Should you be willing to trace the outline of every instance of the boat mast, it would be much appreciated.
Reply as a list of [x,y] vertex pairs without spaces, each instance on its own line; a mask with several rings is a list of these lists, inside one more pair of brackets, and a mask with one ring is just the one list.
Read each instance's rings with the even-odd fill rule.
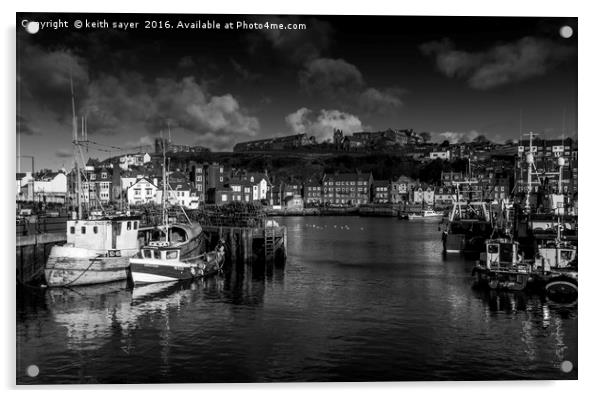
[[72,123],[73,133],[74,155],[74,164],[76,172],[76,203],[78,210],[78,219],[82,219],[83,217],[81,202],[81,182],[79,166],[77,160],[79,141],[78,142],[77,124],[77,120],[75,108],[75,104],[73,82],[72,76],[70,76],[71,101],[72,103]]
[[163,160],[163,166],[162,170],[163,176],[163,183],[162,206],[162,214],[163,222],[165,230],[165,241],[167,242],[169,241],[168,237],[169,233],[168,228],[168,221],[166,209],[166,204],[167,184],[166,177],[167,179],[166,170],[166,163],[165,142],[161,131],[161,137]]
[[525,209],[528,213],[530,210],[530,199],[532,188],[532,172],[531,168],[534,163],[534,156],[532,151],[533,145],[533,132],[529,132],[529,151],[527,154],[527,165],[528,169],[527,180],[527,192],[525,204]]

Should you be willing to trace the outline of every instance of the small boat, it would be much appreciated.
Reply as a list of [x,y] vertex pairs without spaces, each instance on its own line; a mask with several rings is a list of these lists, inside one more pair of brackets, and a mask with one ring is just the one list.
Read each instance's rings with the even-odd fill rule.
[[443,218],[444,214],[444,212],[431,210],[424,210],[418,213],[412,213],[408,214],[408,218],[409,220],[420,219],[430,219],[435,218],[439,219]]
[[554,301],[563,302],[572,302],[577,300],[578,290],[578,276],[577,253],[577,247],[571,243],[559,239],[538,245],[534,267],[534,276],[537,282],[544,290],[547,296]]
[[157,230],[163,237],[150,241],[147,245],[143,246],[138,255],[130,260],[131,276],[134,284],[141,284],[193,279],[199,277],[209,276],[220,271],[225,260],[225,254],[223,241],[219,242],[215,250],[208,253],[201,253],[202,228],[199,223],[190,221],[183,208],[181,209],[188,220],[188,224],[170,223],[167,215],[166,206],[167,189],[169,185],[165,165],[165,148],[163,154],[163,193],[162,197],[163,207],[162,213],[163,223]]
[[183,256],[183,246],[167,241],[153,241],[141,249],[139,256],[130,260],[131,274],[134,284],[141,284],[185,280],[214,275],[222,269],[225,259],[224,245],[221,241],[214,251],[194,256]]
[[138,233],[139,225],[139,218],[126,214],[104,215],[82,219],[67,220],[67,242],[62,245],[53,246],[49,255],[44,272],[47,285],[51,287],[63,287],[106,283],[127,279],[130,257],[135,255],[139,249]]
[[483,285],[491,289],[518,291],[524,290],[531,279],[532,265],[524,260],[518,252],[518,242],[505,238],[489,239],[485,241],[486,252],[481,254],[481,258],[473,269],[472,273],[475,278],[476,285]]

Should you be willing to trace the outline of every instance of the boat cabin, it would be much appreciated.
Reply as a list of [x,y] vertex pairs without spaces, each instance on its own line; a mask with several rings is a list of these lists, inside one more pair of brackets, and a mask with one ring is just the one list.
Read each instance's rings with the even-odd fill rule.
[[159,260],[166,261],[164,260],[179,261],[181,248],[171,246],[169,242],[158,241],[151,242],[140,250],[140,254],[141,258],[148,259]]
[[506,239],[492,239],[485,242],[486,251],[485,256],[485,262],[487,269],[493,270],[506,269],[513,269],[517,271],[520,271],[522,259],[518,252],[518,242],[513,241]]
[[113,257],[124,256],[131,256],[137,253],[139,247],[138,238],[138,232],[140,220],[136,217],[124,216],[123,217],[90,219],[86,220],[68,220],[66,233],[67,237],[67,244],[75,247],[98,251],[102,254]]
[[577,256],[577,247],[567,243],[558,243],[554,241],[550,241],[550,242],[542,244],[538,246],[538,257],[536,260],[536,264],[546,271],[561,269],[574,268]]

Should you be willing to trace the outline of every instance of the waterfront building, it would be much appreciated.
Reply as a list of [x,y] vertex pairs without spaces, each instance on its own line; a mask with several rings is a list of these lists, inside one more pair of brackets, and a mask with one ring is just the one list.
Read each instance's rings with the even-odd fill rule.
[[304,204],[303,199],[301,195],[295,194],[296,195],[288,196],[286,197],[284,203],[285,201],[285,208],[288,210],[301,210],[304,208]]
[[443,206],[447,206],[452,204],[456,200],[461,198],[456,197],[455,193],[453,188],[449,186],[444,186],[435,188],[434,199],[435,205]]
[[374,180],[372,186],[372,203],[392,203],[392,183],[388,180]]
[[391,186],[392,186],[391,193],[391,203],[400,203],[409,202],[410,200],[411,193],[417,184],[417,182],[409,177],[405,176],[400,176],[399,178],[392,181]]
[[362,204],[366,204],[370,202],[370,197],[373,180],[372,173],[358,173],[335,173],[325,174],[322,182],[324,203],[335,205],[352,205],[356,206]]
[[324,202],[323,197],[323,188],[322,184],[318,178],[309,178],[303,185],[303,197],[305,201],[305,204],[320,204]]
[[431,206],[435,204],[435,193],[434,188],[426,184],[421,184],[417,186],[413,189],[412,203],[415,204],[427,205]]
[[455,172],[451,171],[445,172],[445,171],[441,173],[441,178],[440,180],[442,185],[446,187],[452,187],[466,179],[464,173],[460,172]]

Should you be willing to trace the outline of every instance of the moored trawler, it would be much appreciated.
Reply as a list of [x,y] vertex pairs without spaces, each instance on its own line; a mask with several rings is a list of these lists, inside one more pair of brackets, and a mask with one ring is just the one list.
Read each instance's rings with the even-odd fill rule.
[[112,282],[126,279],[128,271],[130,257],[136,254],[139,249],[138,233],[139,225],[139,218],[125,214],[103,215],[86,219],[67,220],[67,243],[52,247],[44,272],[47,285],[53,287],[85,285]]
[[[153,241],[143,247],[137,257],[130,259],[132,281],[136,284],[140,284],[184,280],[207,276],[214,274],[221,270],[225,259],[224,245],[221,241],[213,252],[205,253],[200,253],[200,243],[199,239],[201,231],[200,224],[188,226],[167,226],[168,236],[173,237],[169,240]],[[174,233],[168,233],[174,229],[178,229],[188,235],[180,234],[181,240],[173,239]]]
[[489,205],[484,202],[454,202],[452,209],[449,214],[449,219],[442,235],[443,250],[448,253],[453,253],[470,252],[479,253],[483,251],[485,240],[489,238],[494,230],[491,221]]
[[481,258],[477,263],[472,272],[478,285],[484,285],[492,289],[496,289],[517,291],[524,290],[531,279],[532,265],[524,260],[518,251],[518,242],[504,238],[498,239],[490,239],[485,242],[486,251],[481,254]]

